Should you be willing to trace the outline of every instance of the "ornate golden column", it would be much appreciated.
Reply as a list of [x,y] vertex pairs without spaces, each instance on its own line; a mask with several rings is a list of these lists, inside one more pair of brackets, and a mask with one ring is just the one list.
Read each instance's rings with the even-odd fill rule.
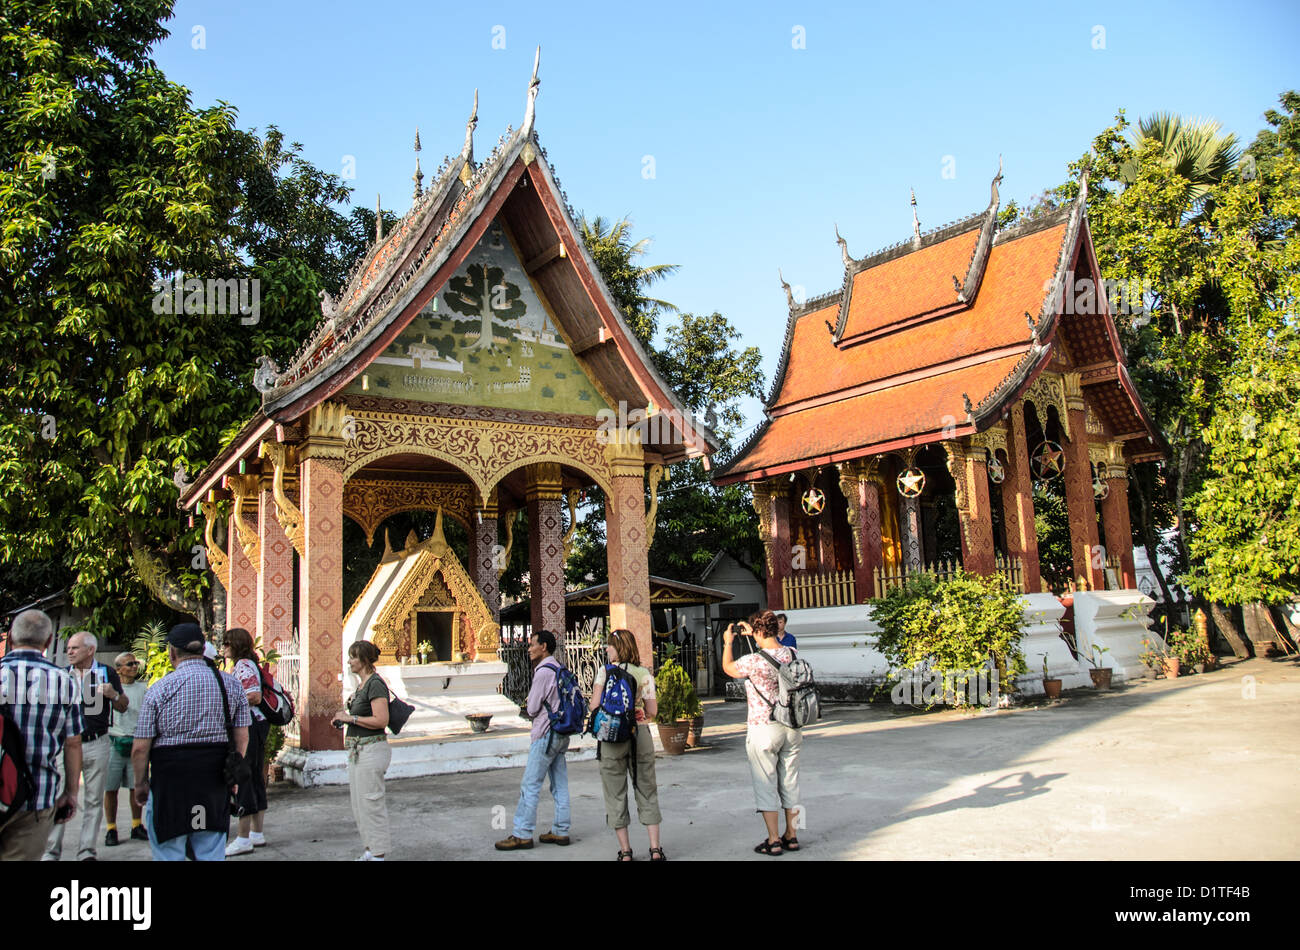
[[1065,447],[1066,462],[1064,475],[1073,560],[1073,574],[1076,580],[1083,578],[1091,590],[1105,589],[1104,576],[1099,560],[1100,548],[1098,537],[1096,503],[1086,427],[1086,408],[1081,389],[1079,373],[1071,372],[1063,375],[1069,434]]
[[1122,442],[1109,442],[1106,447],[1107,453],[1106,461],[1099,466],[1107,486],[1107,494],[1102,503],[1102,518],[1106,541],[1107,552],[1118,557],[1120,562],[1122,586],[1126,589],[1136,589],[1137,584],[1128,495],[1128,466],[1124,459]]

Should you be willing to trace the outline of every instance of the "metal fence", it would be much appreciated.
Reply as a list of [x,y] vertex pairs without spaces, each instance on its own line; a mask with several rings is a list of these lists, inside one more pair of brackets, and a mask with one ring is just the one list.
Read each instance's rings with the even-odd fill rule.
[[[597,671],[603,667],[605,660],[604,640],[589,641],[577,640],[572,642],[565,641],[558,650],[557,659],[575,673],[584,695],[590,697]],[[502,644],[498,651],[498,658],[507,665],[507,671],[499,691],[514,702],[524,706],[532,683],[533,667],[529,660],[526,643],[511,642]]]
[[295,630],[276,663],[276,677],[294,701],[297,714],[283,729],[286,746],[300,746],[300,720],[306,709],[305,700],[300,691],[300,678],[301,662],[299,633]]

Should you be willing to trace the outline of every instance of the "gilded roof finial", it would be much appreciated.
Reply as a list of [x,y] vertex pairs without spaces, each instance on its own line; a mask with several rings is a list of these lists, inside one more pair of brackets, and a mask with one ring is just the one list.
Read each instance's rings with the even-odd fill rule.
[[847,270],[853,261],[848,251],[846,240],[842,237],[838,231],[837,223],[835,227],[836,240],[841,250],[844,265]]
[[521,136],[526,138],[532,133],[535,116],[535,104],[540,82],[538,74],[540,59],[540,44],[536,51],[533,71],[527,94],[526,113],[520,130]]
[[793,312],[795,305],[791,286],[784,279],[780,267],[778,270],[779,279],[785,293],[789,310]]
[[999,166],[998,171],[991,184],[991,192],[990,207],[996,207],[999,203],[999,185],[1003,179],[1003,158],[999,154]]
[[415,172],[413,176],[413,181],[415,182],[414,195],[414,199],[417,200],[422,196],[423,192],[422,182],[424,177],[420,166],[420,161],[419,154],[421,150],[421,146],[418,128],[417,125],[415,136],[414,148],[415,154]]
[[913,237],[912,244],[914,248],[919,248],[921,244],[921,231],[919,221],[917,214],[917,203],[914,190],[914,187],[911,191],[911,203],[913,218]]
[[383,237],[383,225],[381,201],[381,196],[377,193],[376,206],[376,245],[382,243]]
[[477,114],[478,100],[478,89],[476,88],[474,92],[474,97],[472,110],[469,119],[467,120],[465,138],[462,153],[468,163],[472,164],[473,160],[473,138],[478,120]]

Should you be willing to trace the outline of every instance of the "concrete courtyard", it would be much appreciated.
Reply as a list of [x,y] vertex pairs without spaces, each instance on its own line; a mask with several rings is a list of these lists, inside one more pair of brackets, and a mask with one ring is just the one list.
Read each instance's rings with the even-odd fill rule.
[[[830,707],[819,725],[806,729],[800,765],[807,826],[799,834],[803,850],[782,860],[1017,859],[1259,860],[1300,858],[1300,662],[1290,659],[1240,661],[1203,675],[1122,685],[1107,692],[1072,690],[1057,702],[980,714],[947,710],[925,714],[883,705]],[[596,761],[569,763],[574,844],[503,855],[491,843],[509,833],[522,769],[389,781],[387,791],[396,860],[613,860],[617,847],[606,825]],[[656,761],[665,849],[670,860],[723,859],[769,860],[751,853],[763,834],[753,804],[745,757],[743,704],[717,701],[706,706],[705,748]],[[233,861],[354,859],[360,850],[346,787],[302,789],[283,784],[272,787],[266,827],[268,847]],[[131,842],[100,850],[100,860],[149,860],[146,843]],[[636,859],[646,860],[647,841],[632,812]],[[552,803],[544,790],[538,831],[548,830]],[[79,815],[68,830],[67,842],[76,842]],[[128,827],[122,802],[118,828]]]

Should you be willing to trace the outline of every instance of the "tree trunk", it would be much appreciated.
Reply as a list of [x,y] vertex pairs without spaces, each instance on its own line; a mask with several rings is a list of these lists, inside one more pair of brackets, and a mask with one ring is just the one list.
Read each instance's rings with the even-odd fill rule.
[[1242,659],[1247,658],[1252,654],[1247,640],[1241,628],[1236,622],[1231,606],[1220,603],[1211,603],[1210,607],[1215,626],[1219,633],[1225,638],[1232,650],[1235,657]]
[[1152,528],[1152,506],[1142,477],[1140,475],[1132,480],[1138,492],[1140,503],[1140,523],[1139,528],[1149,565],[1156,578],[1166,604],[1172,609],[1173,599],[1158,559],[1158,544],[1155,539]]
[[211,606],[185,593],[171,575],[164,561],[158,556],[148,551],[138,538],[131,537],[132,560],[137,574],[146,587],[157,600],[177,611],[195,617],[205,635],[212,625]]

